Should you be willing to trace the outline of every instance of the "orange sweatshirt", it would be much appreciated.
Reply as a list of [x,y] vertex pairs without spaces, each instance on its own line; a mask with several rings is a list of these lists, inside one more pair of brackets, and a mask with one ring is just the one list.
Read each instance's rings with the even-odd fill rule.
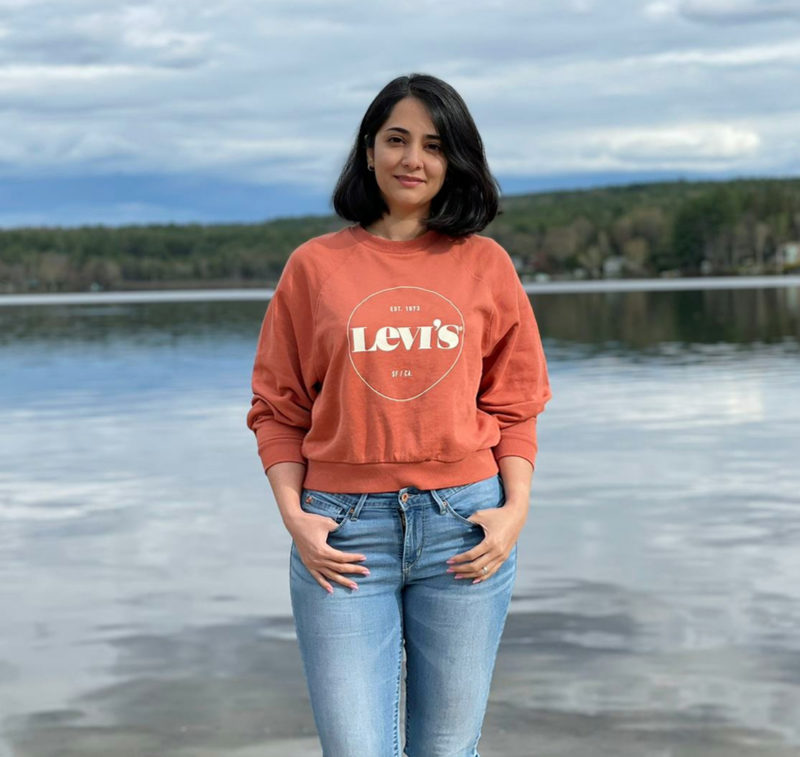
[[534,463],[536,451],[536,417],[551,396],[544,355],[533,312],[508,253],[492,239],[477,235],[455,241],[432,230],[411,241],[389,241],[355,226],[308,240],[291,254],[266,311],[257,348],[252,381],[253,397],[246,424],[255,433],[264,470],[281,461],[306,463],[305,487],[326,491],[352,493],[390,491],[407,486],[430,489],[471,483],[497,473],[501,456],[518,455]]

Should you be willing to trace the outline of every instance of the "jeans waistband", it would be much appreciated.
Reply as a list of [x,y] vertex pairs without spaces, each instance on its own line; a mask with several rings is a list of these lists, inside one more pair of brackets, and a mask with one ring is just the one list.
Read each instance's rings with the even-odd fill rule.
[[[413,486],[403,487],[397,490],[381,492],[359,493],[343,493],[323,492],[326,494],[343,502],[358,503],[361,507],[368,500],[377,504],[391,503],[395,504],[406,495],[408,499],[422,495],[427,495],[435,500],[444,499],[458,491],[474,484],[496,478],[500,474],[495,474],[486,478],[460,485],[427,490]],[[307,489],[307,491],[323,491],[321,490]]]

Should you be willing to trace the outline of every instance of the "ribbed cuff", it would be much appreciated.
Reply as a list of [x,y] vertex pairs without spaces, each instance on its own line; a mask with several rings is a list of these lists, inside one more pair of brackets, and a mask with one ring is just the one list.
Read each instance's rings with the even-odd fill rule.
[[297,462],[303,464],[307,462],[301,451],[302,443],[307,431],[301,428],[286,425],[273,420],[267,420],[260,424],[256,432],[258,443],[258,452],[265,472],[271,466],[279,462]]
[[536,417],[534,417],[507,427],[501,430],[501,437],[499,443],[492,449],[496,460],[506,456],[518,456],[528,460],[534,467],[537,450],[536,423]]

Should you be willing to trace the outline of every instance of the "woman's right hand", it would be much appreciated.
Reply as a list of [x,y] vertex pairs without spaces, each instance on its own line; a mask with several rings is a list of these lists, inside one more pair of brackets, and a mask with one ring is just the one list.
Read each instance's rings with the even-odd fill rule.
[[333,518],[302,511],[293,516],[291,524],[287,525],[301,560],[312,576],[327,592],[333,593],[332,581],[357,591],[358,587],[355,582],[344,575],[353,573],[366,575],[370,573],[366,566],[355,564],[366,559],[364,555],[343,552],[332,547],[327,542],[327,535],[339,526]]

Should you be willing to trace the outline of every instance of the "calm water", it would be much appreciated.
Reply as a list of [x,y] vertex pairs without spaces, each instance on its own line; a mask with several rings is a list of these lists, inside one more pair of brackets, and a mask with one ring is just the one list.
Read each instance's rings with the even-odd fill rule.
[[[539,683],[526,693],[531,703],[554,711],[595,714],[621,711],[691,713],[800,748],[800,288],[764,290],[537,295],[533,298],[549,361],[554,398],[539,421],[540,448],[529,520],[520,543],[520,568],[512,612],[522,618],[560,620],[537,625],[529,640],[542,665]],[[130,672],[120,661],[119,641],[133,636],[153,638],[258,618],[275,618],[263,627],[276,638],[290,636],[287,572],[289,537],[282,527],[245,420],[253,353],[265,302],[0,307],[0,717],[9,733],[51,713],[66,713],[79,695],[123,681]],[[544,646],[572,650],[547,668]]]

